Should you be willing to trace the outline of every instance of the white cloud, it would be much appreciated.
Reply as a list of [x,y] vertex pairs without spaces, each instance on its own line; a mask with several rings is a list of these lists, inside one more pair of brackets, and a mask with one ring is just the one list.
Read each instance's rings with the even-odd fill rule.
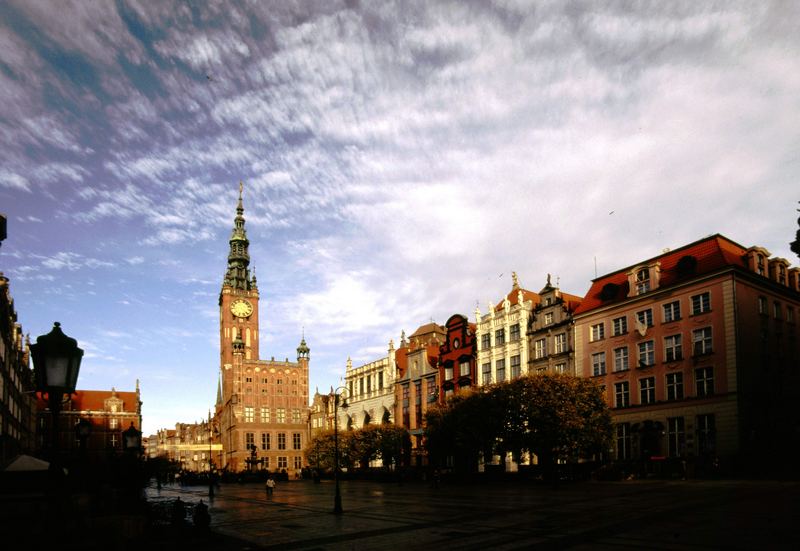
[[15,189],[27,192],[31,192],[30,183],[27,179],[20,175],[5,169],[0,168],[0,186],[11,189]]

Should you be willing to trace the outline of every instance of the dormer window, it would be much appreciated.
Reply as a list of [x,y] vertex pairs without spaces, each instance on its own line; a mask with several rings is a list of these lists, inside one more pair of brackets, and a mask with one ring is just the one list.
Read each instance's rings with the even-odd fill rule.
[[644,268],[637,271],[635,276],[636,288],[636,294],[643,294],[651,290],[650,279],[650,272],[648,268]]
[[660,262],[654,262],[646,265],[636,267],[627,273],[628,282],[629,288],[627,296],[631,297],[644,294],[659,288],[660,270]]
[[766,275],[765,272],[764,258],[763,255],[759,254],[757,256],[756,269],[757,273],[762,276]]

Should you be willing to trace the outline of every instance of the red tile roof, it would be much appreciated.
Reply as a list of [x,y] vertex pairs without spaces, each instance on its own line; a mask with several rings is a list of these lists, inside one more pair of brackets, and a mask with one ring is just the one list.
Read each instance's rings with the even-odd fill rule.
[[[72,410],[77,411],[104,411],[104,400],[112,397],[112,390],[77,390],[70,397]],[[136,392],[115,391],[116,397],[122,400],[123,403],[122,412],[137,412],[138,398]],[[48,408],[47,402],[41,398],[41,393],[37,393],[37,409],[41,411]]]
[[[747,267],[744,258],[747,249],[721,235],[717,234],[695,242],[593,280],[592,285],[575,313],[578,314],[587,312],[604,305],[624,300],[627,296],[629,289],[627,274],[635,267],[660,262],[660,277],[659,288],[666,288],[685,280],[704,274],[710,273],[729,266]],[[697,263],[692,270],[681,272],[677,266],[683,257],[693,257]],[[607,285],[606,297],[601,296]]]

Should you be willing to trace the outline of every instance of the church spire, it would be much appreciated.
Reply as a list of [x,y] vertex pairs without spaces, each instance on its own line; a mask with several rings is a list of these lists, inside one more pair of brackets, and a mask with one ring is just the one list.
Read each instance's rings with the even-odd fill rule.
[[227,270],[225,275],[224,284],[233,287],[234,289],[249,290],[251,289],[252,282],[248,268],[250,259],[249,254],[249,243],[244,226],[245,222],[242,194],[243,192],[243,185],[241,181],[239,184],[239,194],[233,230],[229,241],[230,245]]

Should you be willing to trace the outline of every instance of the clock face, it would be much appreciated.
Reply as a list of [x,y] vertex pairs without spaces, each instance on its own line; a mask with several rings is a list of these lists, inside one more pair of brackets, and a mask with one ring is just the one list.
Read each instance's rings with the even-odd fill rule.
[[240,317],[248,317],[252,314],[253,310],[253,306],[249,301],[241,299],[237,299],[232,303],[230,307],[231,311],[235,316]]

